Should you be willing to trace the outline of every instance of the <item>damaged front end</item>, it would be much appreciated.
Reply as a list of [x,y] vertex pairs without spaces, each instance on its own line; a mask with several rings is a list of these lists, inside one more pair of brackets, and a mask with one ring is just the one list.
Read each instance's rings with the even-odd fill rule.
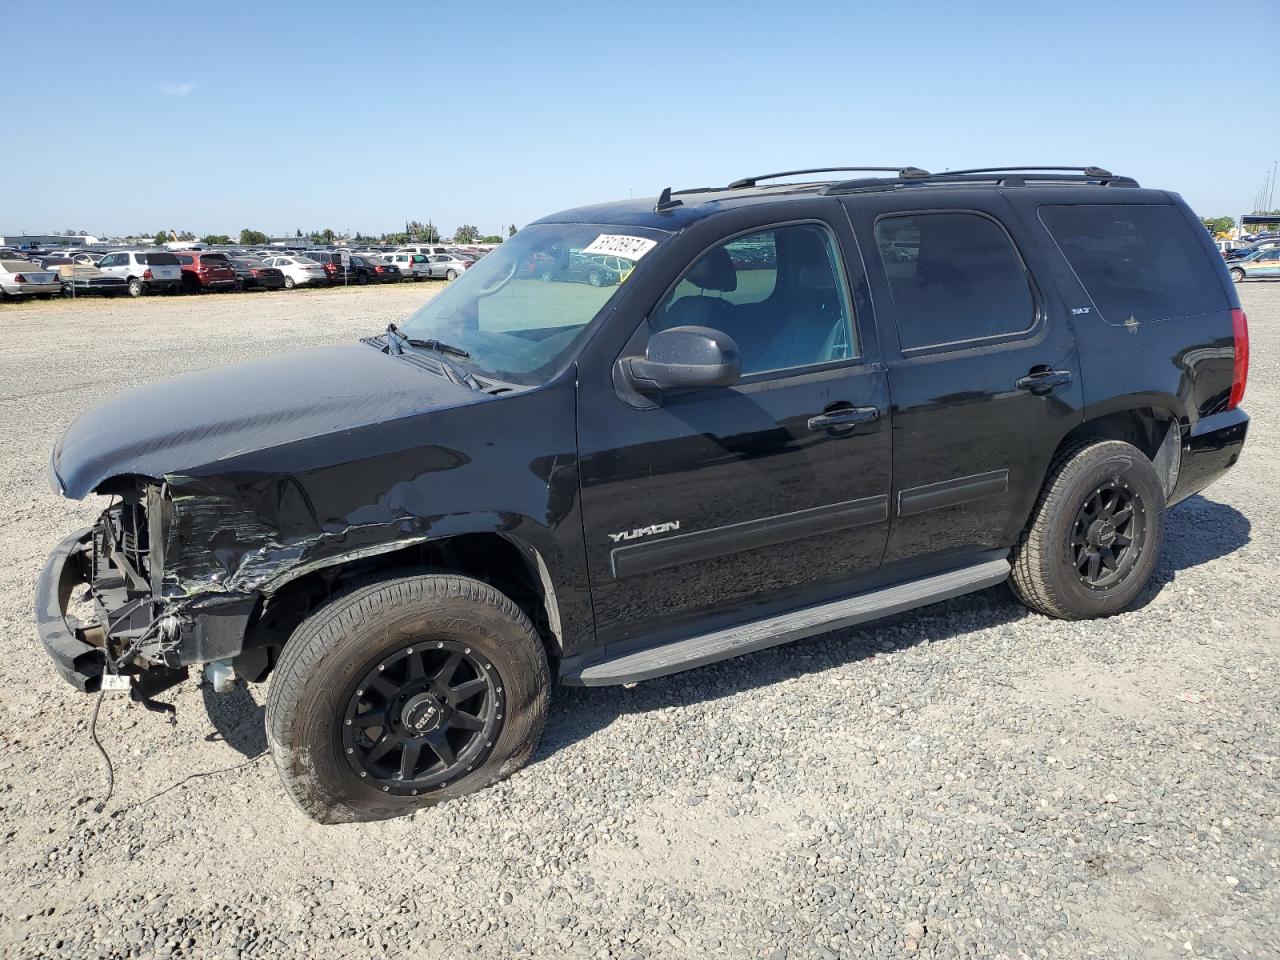
[[189,665],[224,660],[241,652],[245,628],[257,602],[257,593],[204,590],[212,585],[183,582],[172,573],[167,555],[174,547],[175,510],[166,484],[133,478],[114,485],[115,499],[93,527],[79,531],[62,541],[47,559],[35,596],[39,637],[61,676],[85,693],[99,689],[106,673],[127,675],[135,699],[146,699],[186,679]]

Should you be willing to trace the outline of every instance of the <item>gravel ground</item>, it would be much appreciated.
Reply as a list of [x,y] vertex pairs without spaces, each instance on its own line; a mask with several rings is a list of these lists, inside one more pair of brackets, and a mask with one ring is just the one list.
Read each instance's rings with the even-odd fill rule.
[[117,766],[117,792],[103,816],[92,812],[103,776],[87,734],[91,701],[58,680],[34,639],[31,593],[47,548],[100,509],[59,500],[44,483],[48,448],[75,413],[122,387],[239,358],[348,338],[401,318],[429,294],[423,287],[0,306],[0,840],[0,953],[7,957],[343,957],[412,954],[419,957],[1134,957],[1280,957],[1280,618],[1274,590],[1280,551],[1276,530],[1279,380],[1270,360],[1280,346],[1280,284],[1253,283],[1241,291],[1252,321],[1254,367],[1245,404],[1255,420],[1242,462],[1225,480],[1172,512],[1158,579],[1135,612],[1104,622],[1060,623],[1027,613],[1000,587],[902,616],[627,689],[557,690],[543,745],[529,768],[477,796],[391,823],[320,828],[301,817],[282,794],[264,747],[262,686],[216,698],[190,683],[172,693],[178,722],[108,697],[100,727]]

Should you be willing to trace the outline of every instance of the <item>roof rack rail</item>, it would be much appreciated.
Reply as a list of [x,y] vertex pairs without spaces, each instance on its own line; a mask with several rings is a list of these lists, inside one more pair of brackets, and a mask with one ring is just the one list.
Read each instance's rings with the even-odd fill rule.
[[1052,171],[1081,173],[1089,178],[1108,179],[1112,178],[1116,175],[1103,168],[1095,166],[1009,166],[1005,167],[990,167],[943,171],[942,176],[988,173],[1046,172]]
[[931,174],[917,167],[906,166],[846,167],[815,168],[785,171],[743,178],[735,180],[728,184],[726,189],[736,189],[755,186],[759,181],[791,176],[833,172],[895,172],[899,178],[908,179],[927,177]]
[[862,178],[825,184],[819,192],[824,195],[829,195],[892,189],[904,186],[929,185],[958,185],[988,183],[1008,187],[1025,187],[1029,181],[1044,184],[1098,184],[1102,186],[1135,188],[1140,185],[1133,178],[1115,175],[1100,167],[1000,167],[957,170],[912,177]]

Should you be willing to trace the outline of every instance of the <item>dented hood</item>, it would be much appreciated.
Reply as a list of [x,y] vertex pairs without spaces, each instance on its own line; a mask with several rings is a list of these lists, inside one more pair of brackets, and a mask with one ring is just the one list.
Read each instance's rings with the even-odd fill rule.
[[190,374],[124,392],[95,406],[76,419],[53,448],[50,480],[64,495],[79,500],[110,478],[127,474],[158,478],[171,473],[211,473],[210,466],[243,454],[438,409],[492,398],[362,343],[303,350]]

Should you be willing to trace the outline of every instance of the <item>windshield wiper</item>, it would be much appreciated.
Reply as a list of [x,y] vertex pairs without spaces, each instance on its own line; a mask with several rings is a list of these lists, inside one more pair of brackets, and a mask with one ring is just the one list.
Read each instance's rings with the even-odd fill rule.
[[[423,339],[409,337],[398,328],[393,322],[386,327],[388,351],[397,354],[402,354],[404,345],[427,349],[437,353],[442,368],[447,378],[456,383],[467,386],[475,390],[485,390],[484,385],[471,373],[450,362],[446,355],[457,356],[464,359],[470,358],[470,353],[462,348],[445,343],[435,338]],[[390,349],[394,343],[394,350]]]

